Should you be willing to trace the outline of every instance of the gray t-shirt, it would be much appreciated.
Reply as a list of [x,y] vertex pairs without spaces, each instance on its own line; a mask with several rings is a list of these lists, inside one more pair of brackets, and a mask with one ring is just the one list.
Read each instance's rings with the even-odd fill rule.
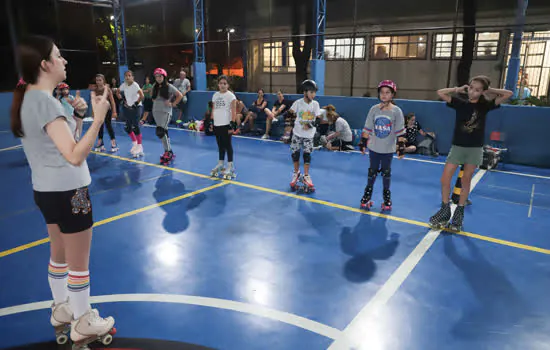
[[403,111],[399,107],[395,106],[390,110],[381,111],[379,103],[371,108],[366,119],[364,131],[369,134],[369,139],[367,147],[374,152],[384,154],[396,152],[397,137],[403,135],[405,132]]
[[340,133],[340,134],[338,138],[343,141],[346,142],[352,142],[353,138],[352,132],[350,127],[347,121],[341,117],[338,117],[338,118],[335,123],[335,131]]
[[188,89],[191,85],[190,81],[186,77],[183,81],[179,78],[174,81],[174,85],[182,94],[187,92]]
[[[152,111],[153,115],[163,113],[167,113],[172,116],[172,106],[170,105],[166,105],[166,99],[160,96],[160,92],[156,98],[152,97],[154,98]],[[178,90],[176,89],[174,85],[170,84],[168,84],[168,89],[169,97],[168,101],[171,101],[174,95],[175,94],[176,94]]]
[[65,119],[76,141],[77,124],[73,116],[69,115],[58,99],[46,92],[38,90],[26,91],[21,108],[21,116],[24,135],[22,142],[23,148],[31,169],[33,189],[40,192],[67,191],[87,186],[92,182],[88,166],[86,160],[79,166],[71,165],[63,156],[47,133],[46,125],[60,117]]

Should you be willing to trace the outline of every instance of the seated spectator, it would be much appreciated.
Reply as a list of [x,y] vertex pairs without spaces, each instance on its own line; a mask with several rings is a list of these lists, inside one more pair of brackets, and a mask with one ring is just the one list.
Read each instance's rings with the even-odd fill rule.
[[[237,97],[236,113],[237,119],[237,125],[239,125],[240,126],[243,121],[244,117],[248,114],[248,110],[243,101],[241,100]],[[234,132],[235,135],[241,133],[241,127]]]
[[264,90],[259,88],[257,99],[253,103],[248,112],[245,119],[242,123],[245,127],[248,122],[250,130],[254,130],[254,122],[258,115],[258,114],[262,113],[267,106],[267,102],[264,98]]
[[331,115],[336,113],[336,108],[332,105],[327,105],[321,109],[321,116],[317,130],[321,136],[323,135],[327,135],[330,126],[331,120],[330,122],[330,117]]
[[289,100],[285,100],[282,90],[277,90],[277,100],[274,104],[272,111],[265,107],[264,111],[267,117],[266,122],[266,129],[265,133],[262,137],[262,139],[268,139],[273,122],[278,122],[278,116],[284,116],[284,115],[292,105]]
[[328,109],[327,114],[329,120],[335,127],[335,132],[331,133],[327,136],[321,137],[326,139],[326,143],[325,147],[330,150],[335,151],[349,151],[354,150],[353,143],[353,135],[350,127],[347,121],[336,113],[334,106],[328,105],[333,108]]
[[418,145],[417,138],[417,134],[420,133],[424,137],[428,136],[435,139],[435,133],[431,132],[425,132],[419,123],[416,119],[415,114],[411,112],[411,113],[407,114],[405,121],[406,133],[405,138],[406,136],[406,144],[405,153],[416,153]]

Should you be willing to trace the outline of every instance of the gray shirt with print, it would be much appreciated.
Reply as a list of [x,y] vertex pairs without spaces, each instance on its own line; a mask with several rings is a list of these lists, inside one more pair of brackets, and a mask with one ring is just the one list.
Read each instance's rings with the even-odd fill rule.
[[398,106],[393,106],[391,110],[381,110],[380,103],[371,108],[366,119],[364,130],[369,134],[368,149],[377,153],[387,154],[388,153],[395,153],[397,149],[397,138],[405,133],[404,118],[402,110]]
[[[160,118],[161,113],[166,113],[170,115],[172,115],[172,106],[166,104],[166,99],[160,96],[160,91],[158,95],[156,98],[153,96],[154,99],[152,111],[154,117],[156,113]],[[173,96],[179,91],[172,84],[168,84],[168,91],[169,97],[168,101],[172,101]]]
[[88,166],[86,160],[79,166],[71,165],[64,157],[46,131],[46,126],[51,122],[60,117],[66,121],[71,133],[76,140],[77,123],[56,98],[47,92],[39,90],[26,91],[21,108],[21,119],[24,136],[21,140],[25,154],[31,168],[33,189],[39,192],[66,191],[72,190],[87,186],[92,182]]

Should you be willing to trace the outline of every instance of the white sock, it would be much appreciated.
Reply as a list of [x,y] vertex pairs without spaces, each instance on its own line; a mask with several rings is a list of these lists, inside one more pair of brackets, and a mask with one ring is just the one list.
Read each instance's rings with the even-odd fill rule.
[[69,271],[68,282],[68,289],[69,301],[73,314],[74,319],[78,319],[91,308],[89,303],[90,291],[90,282],[89,271]]
[[67,301],[68,293],[67,289],[68,269],[68,265],[65,263],[55,263],[50,259],[48,270],[48,279],[51,291],[54,301],[56,305]]

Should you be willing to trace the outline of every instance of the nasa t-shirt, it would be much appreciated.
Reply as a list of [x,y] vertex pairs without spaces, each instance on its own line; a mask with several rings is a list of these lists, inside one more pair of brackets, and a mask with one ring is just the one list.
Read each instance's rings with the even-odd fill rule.
[[390,153],[395,153],[397,148],[397,138],[405,133],[404,120],[403,112],[399,107],[395,106],[390,110],[381,110],[379,103],[370,109],[365,124],[365,131],[370,135],[368,143],[369,150],[379,153],[385,154]]

